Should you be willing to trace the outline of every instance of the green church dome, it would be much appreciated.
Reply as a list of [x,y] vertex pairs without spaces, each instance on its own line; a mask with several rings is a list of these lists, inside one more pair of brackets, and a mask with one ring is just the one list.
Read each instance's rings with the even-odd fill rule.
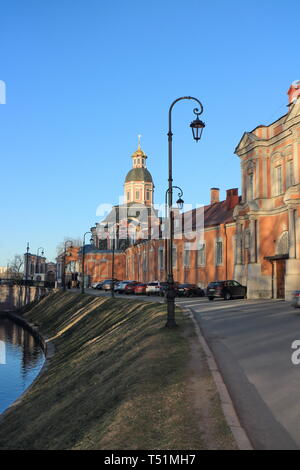
[[146,168],[140,167],[138,168],[134,168],[129,171],[126,177],[125,182],[126,183],[132,181],[143,181],[151,183],[153,183],[152,177],[150,173]]

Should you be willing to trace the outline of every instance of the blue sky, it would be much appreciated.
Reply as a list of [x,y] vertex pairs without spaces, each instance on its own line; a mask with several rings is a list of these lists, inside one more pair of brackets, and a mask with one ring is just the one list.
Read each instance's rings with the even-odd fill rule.
[[287,90],[292,81],[300,78],[298,22],[300,7],[297,1],[264,0],[248,2],[226,1],[205,2],[198,0],[154,0],[150,2],[129,0],[104,1],[100,0],[11,0],[0,2],[0,80],[6,81],[7,103],[0,106],[1,210],[0,267],[16,254],[24,252],[28,240],[33,253],[42,245],[49,260],[55,258],[57,244],[66,237],[79,237],[95,223],[97,206],[102,203],[117,203],[122,192],[125,175],[131,167],[131,155],[137,146],[137,134],[142,134],[142,147],[149,157],[148,166],[155,183],[155,202],[162,202],[167,183],[167,128],[168,108],[173,100],[184,95],[196,96],[203,103],[206,126],[200,143],[193,142],[189,125],[193,117],[193,104],[188,101],[177,103],[173,113],[174,148],[174,183],[184,188],[184,201],[195,204],[208,203],[210,186],[220,187],[222,199],[226,189],[240,186],[239,160],[233,151],[244,131],[272,122],[286,112]]

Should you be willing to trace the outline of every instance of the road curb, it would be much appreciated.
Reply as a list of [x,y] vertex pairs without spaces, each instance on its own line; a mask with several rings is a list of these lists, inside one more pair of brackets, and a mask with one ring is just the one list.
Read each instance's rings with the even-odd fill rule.
[[245,430],[242,426],[240,422],[227,388],[223,380],[222,375],[218,367],[213,354],[207,343],[195,318],[193,310],[189,307],[181,305],[180,306],[185,315],[191,319],[194,325],[196,334],[206,356],[207,362],[215,383],[220,397],[221,405],[226,421],[233,435],[239,450],[253,450],[253,447],[249,439]]

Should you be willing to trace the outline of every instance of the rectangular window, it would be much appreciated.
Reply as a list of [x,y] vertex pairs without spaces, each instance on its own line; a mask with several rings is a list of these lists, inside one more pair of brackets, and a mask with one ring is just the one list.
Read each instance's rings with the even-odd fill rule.
[[140,195],[139,191],[136,191],[136,199],[140,200],[138,199],[140,199]]
[[185,243],[184,248],[184,266],[187,267],[190,265],[190,247],[188,243]]
[[282,179],[282,168],[281,166],[277,166],[275,169],[275,196],[282,194],[283,190]]
[[197,258],[197,266],[205,266],[206,262],[205,255],[205,244],[204,242],[200,242],[198,247]]
[[147,272],[148,268],[148,262],[147,255],[146,251],[144,251],[143,256],[143,271],[146,272]]
[[293,160],[289,160],[287,163],[286,172],[287,188],[288,188],[294,184],[294,179],[293,164]]
[[177,264],[177,251],[176,247],[173,247],[172,256],[172,260],[173,268],[175,268]]
[[148,200],[149,202],[150,198],[150,192],[148,191],[146,191],[146,200]]
[[217,241],[216,244],[216,265],[221,265],[223,261],[222,243],[222,241]]
[[127,192],[127,200],[130,200],[130,192]]
[[163,248],[159,248],[159,268],[160,270],[164,269],[164,252]]

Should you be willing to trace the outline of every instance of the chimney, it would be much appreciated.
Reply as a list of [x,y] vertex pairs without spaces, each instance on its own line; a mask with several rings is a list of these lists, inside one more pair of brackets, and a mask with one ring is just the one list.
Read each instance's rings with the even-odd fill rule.
[[300,95],[300,80],[295,80],[290,87],[287,93],[289,98],[289,105],[290,105],[295,102]]
[[226,191],[226,205],[228,209],[232,209],[239,203],[238,188],[234,188]]
[[210,192],[211,194],[211,204],[214,204],[219,202],[219,188],[211,188]]

